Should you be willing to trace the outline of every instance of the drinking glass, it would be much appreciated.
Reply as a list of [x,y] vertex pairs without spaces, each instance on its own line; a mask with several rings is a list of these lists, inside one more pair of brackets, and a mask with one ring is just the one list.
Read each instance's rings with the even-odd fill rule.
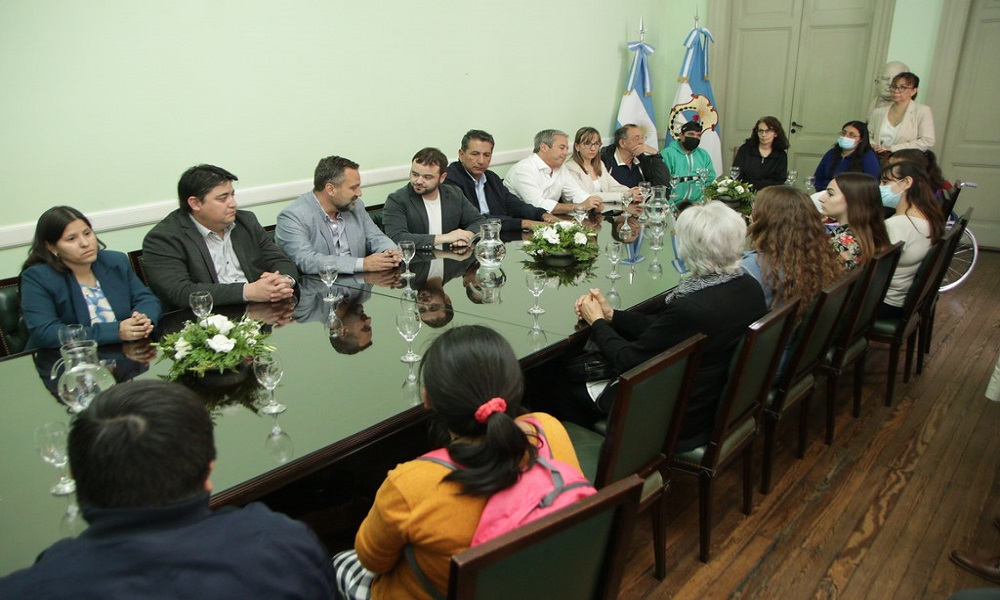
[[408,240],[399,242],[399,247],[401,252],[405,267],[404,273],[401,276],[406,279],[410,279],[416,275],[408,270],[410,262],[415,256],[415,242],[411,240]]
[[633,199],[632,192],[629,190],[622,193],[621,197],[623,208],[623,215],[625,220],[619,231],[621,236],[625,238],[629,237],[633,231],[628,222],[629,216],[628,208]]
[[417,312],[405,310],[402,312],[398,313],[396,319],[397,329],[400,334],[407,343],[407,352],[399,359],[405,363],[413,363],[417,362],[421,359],[420,355],[413,352],[412,347],[412,343],[421,328],[422,322]]
[[816,193],[815,186],[815,176],[808,176],[805,181],[806,192],[809,194]]
[[619,292],[612,286],[605,297],[608,303],[609,307],[616,310],[621,308],[621,298]]
[[640,181],[638,185],[641,194],[644,202],[648,202],[652,195],[652,186],[651,182],[647,181]]
[[43,461],[61,470],[61,476],[58,482],[50,488],[51,495],[62,496],[72,494],[75,490],[75,481],[68,476],[68,455],[67,448],[68,428],[65,422],[48,422],[36,428],[34,435],[35,447]]
[[586,215],[586,210],[582,204],[574,204],[572,211],[572,214],[578,225],[582,226],[584,220]]
[[261,407],[258,411],[264,414],[274,415],[284,412],[287,407],[275,401],[274,390],[282,378],[283,374],[283,370],[281,362],[276,354],[272,353],[255,358],[253,367],[255,376],[260,385],[269,391],[269,399],[268,403]]
[[278,422],[278,418],[275,414],[273,425],[265,441],[265,447],[269,456],[278,464],[283,464],[294,458],[294,446],[291,438],[289,434],[283,430]]
[[206,291],[196,291],[189,294],[189,304],[192,311],[199,320],[206,317],[211,313],[213,306],[213,299],[211,294]]
[[787,177],[784,185],[794,186],[796,184],[798,175],[797,171],[792,170],[788,172]]
[[623,244],[618,241],[608,242],[605,249],[608,259],[612,265],[612,271],[606,277],[612,280],[618,280],[621,276],[617,271],[617,264],[621,259],[621,255]]
[[540,296],[544,290],[547,282],[547,277],[544,271],[538,270],[526,271],[526,281],[528,289],[534,298],[534,305],[527,310],[528,314],[537,315],[543,314],[547,311],[538,305]]
[[730,167],[729,173],[729,177],[734,180],[738,179],[741,171],[739,166],[734,165]]
[[58,330],[58,338],[61,346],[69,344],[89,339],[86,330],[82,324],[70,324],[60,326]]
[[333,287],[338,275],[338,269],[335,263],[331,262],[325,262],[320,265],[318,272],[320,278],[327,288],[327,299],[333,299]]

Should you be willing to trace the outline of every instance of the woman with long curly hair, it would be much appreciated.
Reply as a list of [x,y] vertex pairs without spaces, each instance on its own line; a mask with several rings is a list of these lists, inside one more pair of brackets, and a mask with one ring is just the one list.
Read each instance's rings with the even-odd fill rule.
[[842,273],[837,256],[831,245],[820,215],[808,195],[794,188],[782,185],[768,187],[757,194],[753,211],[753,220],[747,231],[754,251],[744,256],[743,267],[761,283],[768,306],[773,308],[795,300],[800,300],[798,312],[800,318],[809,308],[813,298]]
[[820,199],[822,213],[839,224],[829,232],[831,245],[840,257],[842,267],[847,270],[864,265],[879,252],[890,245],[889,237],[886,229],[878,182],[865,173],[844,172],[838,175],[831,181]]

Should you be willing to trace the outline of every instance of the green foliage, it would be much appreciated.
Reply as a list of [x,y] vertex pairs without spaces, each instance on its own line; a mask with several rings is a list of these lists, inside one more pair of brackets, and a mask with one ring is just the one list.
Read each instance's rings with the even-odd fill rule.
[[169,379],[175,380],[186,374],[193,374],[199,377],[210,371],[224,372],[237,370],[240,365],[248,363],[254,358],[274,351],[274,347],[262,343],[270,334],[261,332],[262,322],[245,316],[237,323],[222,315],[211,315],[197,322],[187,321],[181,331],[165,335],[157,345],[162,351],[157,363],[167,358],[174,361],[168,375]]
[[524,244],[522,249],[529,254],[538,259],[550,254],[569,253],[577,262],[585,262],[593,260],[599,254],[599,248],[593,240],[597,233],[586,229],[572,221],[560,221],[552,225],[543,225],[534,227],[532,238]]

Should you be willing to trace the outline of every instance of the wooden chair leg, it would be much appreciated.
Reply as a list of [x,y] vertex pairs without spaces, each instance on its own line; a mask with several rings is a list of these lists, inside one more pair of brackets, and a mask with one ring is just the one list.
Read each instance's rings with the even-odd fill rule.
[[807,444],[808,428],[808,417],[812,393],[810,390],[806,395],[801,402],[799,417],[798,438],[798,446],[796,456],[800,461],[804,456]]
[[662,581],[665,577],[666,573],[666,509],[667,504],[665,500],[666,494],[661,492],[659,497],[655,502],[651,508],[651,512],[653,531],[653,535],[655,566],[654,573],[657,579]]
[[896,373],[898,369],[899,357],[901,349],[900,345],[902,341],[901,339],[899,343],[893,342],[890,347],[889,362],[887,376],[887,392],[885,400],[885,406],[892,406]]
[[861,407],[866,361],[866,357],[867,351],[865,350],[860,354],[855,363],[854,370],[853,410],[852,413],[854,418],[860,417],[861,413]]
[[912,366],[915,346],[917,342],[916,338],[919,328],[913,331],[906,341],[903,383],[909,383],[912,372]]
[[752,456],[753,444],[751,441],[743,451],[743,455],[742,459],[743,465],[743,511],[745,515],[750,515],[752,511],[752,500],[753,496],[752,485]]
[[702,472],[699,476],[699,514],[700,542],[700,560],[705,563],[708,563],[710,559],[710,552],[712,520],[712,475]]
[[761,485],[760,490],[762,494],[768,494],[771,489],[771,483],[775,437],[775,431],[777,420],[766,412],[763,417],[764,421],[764,443],[763,456],[761,468]]
[[923,370],[924,355],[926,354],[926,348],[929,347],[929,339],[926,338],[929,336],[929,331],[927,331],[927,321],[923,319],[921,323],[918,327],[917,333],[918,335],[918,342],[916,352],[916,372],[919,376]]
[[835,426],[837,387],[840,369],[830,369],[827,373],[826,423],[825,441],[826,445],[832,445],[835,432]]

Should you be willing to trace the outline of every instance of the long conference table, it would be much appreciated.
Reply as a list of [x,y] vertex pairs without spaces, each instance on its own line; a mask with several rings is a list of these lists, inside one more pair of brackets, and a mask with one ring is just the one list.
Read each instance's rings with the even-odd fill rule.
[[[540,367],[586,335],[572,310],[575,299],[594,286],[615,297],[620,308],[650,309],[662,303],[661,295],[678,282],[668,232],[665,249],[652,252],[648,235],[634,219],[629,220],[640,235],[625,247],[617,281],[607,278],[613,268],[602,252],[616,227],[612,216],[588,222],[597,232],[602,251],[588,272],[554,269],[539,302],[546,312],[536,318],[526,311],[535,302],[526,286],[525,271],[531,269],[521,238],[506,241],[507,255],[499,269],[481,269],[473,258],[420,256],[409,265],[416,276],[403,288],[367,283],[359,276],[340,276],[335,287],[336,312],[342,315],[340,333],[355,342],[355,353],[339,353],[330,342],[328,289],[315,278],[303,280],[294,322],[274,329],[267,342],[276,347],[285,371],[275,394],[288,409],[276,417],[257,413],[252,406],[264,396],[251,380],[227,403],[211,407],[218,455],[213,475],[212,506],[239,505],[258,500],[309,523],[331,548],[348,546],[387,470],[429,449],[428,412],[419,404],[419,390],[408,365],[399,360],[407,346],[396,330],[396,314],[413,308],[412,295],[429,321],[440,314],[449,301],[454,315],[444,327],[422,326],[413,345],[418,354],[447,327],[481,323],[498,331],[510,341],[526,370]],[[62,537],[78,534],[85,526],[71,498],[52,496],[49,492],[60,472],[42,461],[34,446],[33,431],[47,421],[69,421],[71,416],[52,392],[56,383],[47,376],[55,354],[49,351],[0,359],[0,483],[0,576],[30,565],[38,553]],[[117,379],[165,377],[170,360],[147,365],[129,360],[118,347],[102,348],[102,358],[112,360]],[[165,327],[178,326],[191,316],[187,310],[163,317]]]

